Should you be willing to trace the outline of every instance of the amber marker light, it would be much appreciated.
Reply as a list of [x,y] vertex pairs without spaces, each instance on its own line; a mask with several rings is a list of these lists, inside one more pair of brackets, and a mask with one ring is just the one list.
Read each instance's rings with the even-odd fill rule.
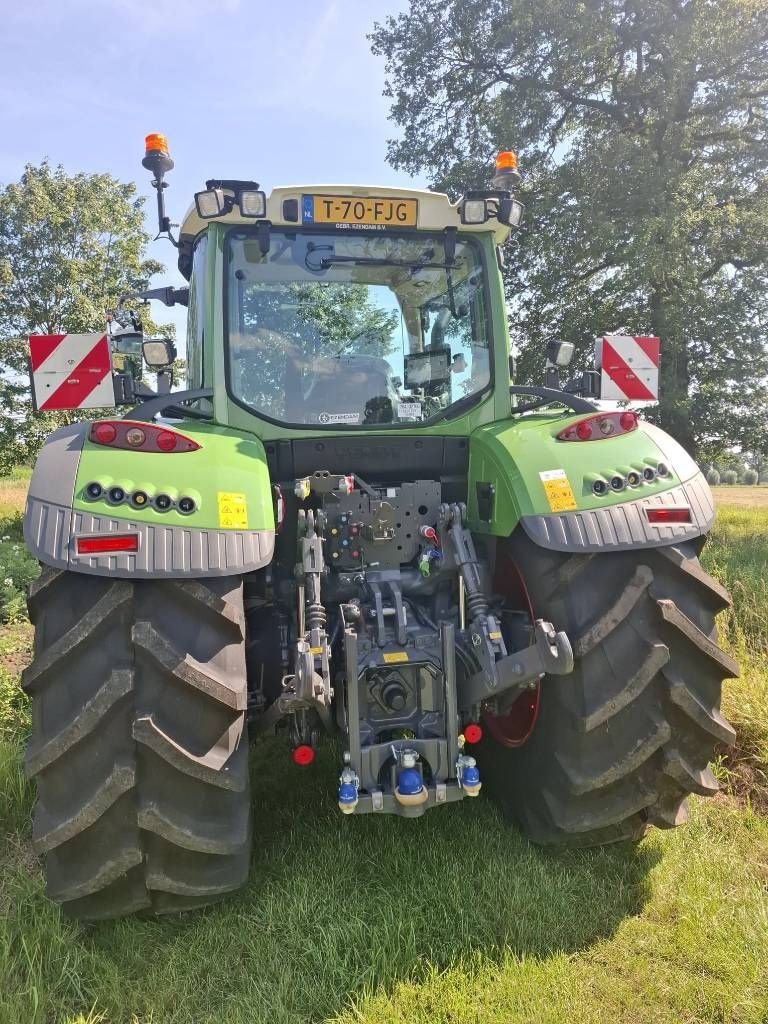
[[518,164],[517,156],[514,151],[502,151],[496,156],[495,166],[497,171],[517,170]]
[[170,155],[167,138],[165,135],[157,133],[150,133],[145,138],[145,149],[147,154],[154,152],[158,152],[166,156]]

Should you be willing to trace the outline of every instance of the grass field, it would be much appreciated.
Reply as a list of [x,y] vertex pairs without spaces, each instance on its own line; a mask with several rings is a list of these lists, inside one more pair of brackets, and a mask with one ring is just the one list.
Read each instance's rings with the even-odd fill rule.
[[724,504],[750,508],[768,508],[768,485],[744,486],[738,485],[728,486],[717,486],[712,489],[718,504]]
[[312,1020],[354,1024],[505,1024],[523,1022],[764,1024],[768,1017],[768,776],[768,510],[722,505],[704,561],[734,592],[734,609],[722,622],[726,642],[743,663],[743,678],[727,685],[726,712],[739,728],[738,749],[715,765],[725,791],[712,802],[694,799],[688,827],[651,836],[638,845],[583,852],[547,852],[531,846],[502,823],[489,802],[455,804],[416,823],[397,819],[341,819],[331,800],[337,760],[329,751],[305,772],[306,787],[291,789],[292,771],[284,744],[262,743],[253,752],[256,837],[250,882],[246,890],[219,907],[181,919],[131,920],[82,928],[69,922],[44,898],[41,874],[28,840],[32,795],[19,766],[28,719],[27,703],[17,686],[18,673],[29,655],[30,629],[17,596],[34,569],[21,546],[19,506],[24,480],[0,487],[0,603],[5,620],[0,632],[0,1022],[10,1024],[306,1024]]

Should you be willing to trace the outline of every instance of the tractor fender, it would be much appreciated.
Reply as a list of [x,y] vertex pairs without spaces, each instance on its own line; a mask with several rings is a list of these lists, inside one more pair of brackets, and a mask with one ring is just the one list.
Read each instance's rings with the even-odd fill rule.
[[[535,543],[550,550],[569,552],[592,552],[655,547],[677,543],[708,533],[714,521],[714,503],[711,491],[696,463],[674,439],[652,424],[640,420],[636,429],[621,435],[582,442],[558,440],[558,433],[583,417],[567,415],[530,416],[478,428],[471,436],[468,490],[468,523],[475,532],[507,537],[520,525]],[[648,509],[689,508],[690,521],[655,523],[649,518]],[[647,468],[656,470],[654,477],[631,487],[626,481]],[[593,491],[597,479],[608,482],[608,493],[599,496]],[[620,477],[626,482],[620,489],[612,489],[610,480]]]
[[[273,495],[263,444],[251,435],[210,424],[183,422],[156,423],[196,443],[196,449],[170,452],[129,450],[97,444],[90,439],[91,423],[77,423],[60,428],[48,437],[33,470],[24,516],[24,537],[29,550],[38,561],[58,569],[119,578],[193,578],[238,575],[265,567],[273,558],[275,531]],[[78,540],[127,535],[134,550],[98,553],[79,551]],[[184,513],[178,503],[185,497],[192,498],[193,511]],[[102,489],[98,499],[89,495],[87,487],[95,482]],[[124,500],[114,502],[108,495],[116,487],[124,493]],[[166,509],[155,504],[158,496],[171,499]],[[136,494],[145,499],[141,508],[133,501]]]

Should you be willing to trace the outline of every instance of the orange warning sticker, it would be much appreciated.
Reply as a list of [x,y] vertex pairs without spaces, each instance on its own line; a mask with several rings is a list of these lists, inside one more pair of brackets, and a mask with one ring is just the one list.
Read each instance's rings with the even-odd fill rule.
[[539,474],[551,512],[560,512],[573,510],[578,507],[574,494],[564,469],[543,471]]
[[218,515],[219,527],[223,529],[248,529],[246,496],[242,493],[218,492]]

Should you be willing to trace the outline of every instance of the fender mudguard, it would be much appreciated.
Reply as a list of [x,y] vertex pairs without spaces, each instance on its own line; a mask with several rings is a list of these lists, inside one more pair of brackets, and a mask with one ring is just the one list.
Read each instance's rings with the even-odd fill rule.
[[[40,561],[55,568],[121,578],[174,578],[236,575],[262,568],[273,559],[275,528],[272,492],[263,444],[250,435],[214,425],[186,422],[159,424],[196,442],[197,449],[171,452],[128,450],[98,444],[90,439],[91,423],[79,423],[61,428],[49,436],[33,470],[24,516],[24,537],[30,552]],[[110,534],[135,535],[135,551],[79,554],[78,539],[100,537]],[[184,513],[177,502],[184,497],[192,498],[193,511]],[[116,487],[124,492],[124,500],[110,501],[109,490]],[[170,507],[162,508],[154,502],[159,494],[170,498]],[[88,485],[94,483],[102,489],[98,498],[89,497]],[[138,493],[147,497],[142,508],[134,506],[132,496]]]
[[[715,515],[712,493],[697,465],[679,444],[657,427],[640,420],[637,428],[621,435],[580,442],[558,440],[558,433],[582,417],[570,415],[527,416],[478,428],[471,436],[468,493],[468,523],[475,532],[507,537],[520,525],[536,544],[555,551],[591,552],[654,547],[678,543],[710,531]],[[654,478],[598,496],[594,490],[595,479],[606,480],[653,468]],[[690,522],[658,523],[649,521],[648,508],[689,508]]]

